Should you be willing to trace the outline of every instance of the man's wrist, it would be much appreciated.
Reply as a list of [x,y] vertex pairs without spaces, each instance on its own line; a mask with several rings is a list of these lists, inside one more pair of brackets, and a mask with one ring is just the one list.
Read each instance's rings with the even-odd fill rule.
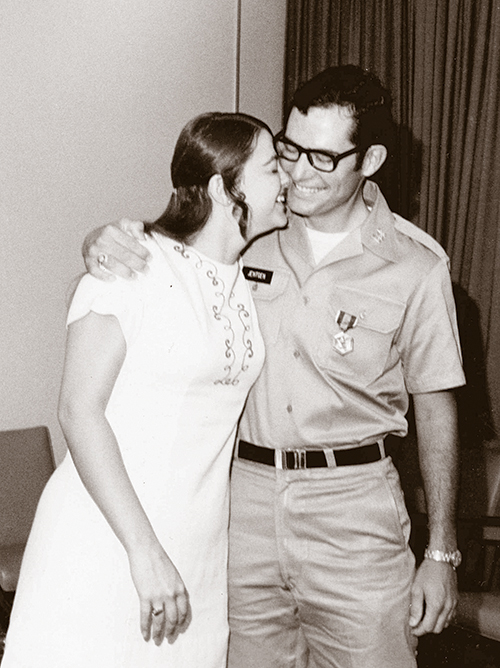
[[461,553],[458,549],[453,551],[433,550],[426,548],[424,554],[424,558],[431,560],[450,564],[454,569],[458,568],[462,561],[462,557]]

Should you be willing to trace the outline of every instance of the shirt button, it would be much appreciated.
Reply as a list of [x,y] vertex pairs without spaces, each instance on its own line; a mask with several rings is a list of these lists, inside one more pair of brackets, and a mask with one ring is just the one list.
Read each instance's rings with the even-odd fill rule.
[[253,291],[257,291],[258,287],[257,283],[253,283],[252,288]]
[[291,413],[292,411],[293,410],[291,405],[289,405],[291,404],[287,405],[286,409],[288,413]]
[[296,358],[296,359],[300,357],[300,355],[299,351],[295,350],[293,354],[294,358]]
[[307,296],[304,296],[303,301],[305,305],[309,305],[308,304],[310,300],[311,299]]

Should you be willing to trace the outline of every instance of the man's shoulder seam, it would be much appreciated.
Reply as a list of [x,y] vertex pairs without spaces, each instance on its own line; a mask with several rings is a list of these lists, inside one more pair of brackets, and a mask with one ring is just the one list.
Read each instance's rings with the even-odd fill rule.
[[407,220],[398,214],[393,212],[396,230],[416,241],[431,251],[440,258],[447,261],[449,260],[448,256],[442,246],[429,234],[413,223]]

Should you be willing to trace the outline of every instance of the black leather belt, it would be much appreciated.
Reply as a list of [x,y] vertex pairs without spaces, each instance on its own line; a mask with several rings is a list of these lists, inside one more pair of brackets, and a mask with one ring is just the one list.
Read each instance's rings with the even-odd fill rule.
[[379,442],[359,447],[339,450],[329,450],[332,456],[328,459],[324,450],[315,450],[293,449],[276,450],[255,445],[239,439],[238,448],[238,458],[260,463],[279,468],[295,470],[300,469],[355,465],[375,462],[380,460],[385,456]]

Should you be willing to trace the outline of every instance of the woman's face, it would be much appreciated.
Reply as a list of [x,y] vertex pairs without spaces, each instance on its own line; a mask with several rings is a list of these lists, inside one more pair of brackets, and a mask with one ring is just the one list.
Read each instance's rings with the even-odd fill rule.
[[286,225],[286,208],[284,200],[284,191],[288,178],[280,166],[274,149],[271,134],[265,130],[261,130],[257,135],[255,147],[250,157],[245,164],[242,173],[239,188],[245,195],[245,200],[249,208],[249,213],[245,238],[248,241],[261,234]]

